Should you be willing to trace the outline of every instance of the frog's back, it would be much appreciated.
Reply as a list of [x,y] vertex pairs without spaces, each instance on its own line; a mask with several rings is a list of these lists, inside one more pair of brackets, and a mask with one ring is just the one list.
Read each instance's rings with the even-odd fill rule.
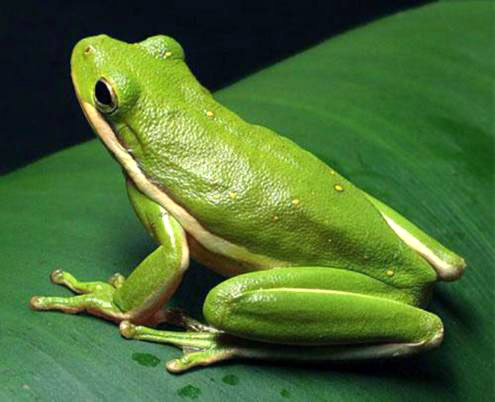
[[[313,155],[289,140],[264,127],[249,124],[205,94],[200,102],[192,100],[187,112],[179,112],[168,123],[168,141],[154,151],[153,162],[145,171],[152,172],[152,178],[162,184],[175,201],[181,205],[210,232],[234,244],[247,248],[250,252],[285,262],[289,265],[311,265],[340,267],[361,272],[397,286],[412,286],[433,281],[435,276],[427,263],[400,240],[378,212],[357,188]],[[401,267],[401,272],[396,272],[395,267]]]
[[[100,135],[113,149],[142,192],[169,209],[176,209],[174,213],[190,236],[197,239],[201,246],[208,250],[221,251],[219,246],[226,246],[225,255],[239,261],[248,254],[248,269],[278,264],[328,266],[358,271],[398,286],[411,286],[434,280],[434,272],[394,234],[380,214],[358,189],[315,157],[287,139],[266,128],[249,124],[221,105],[198,83],[185,64],[183,50],[172,38],[155,36],[137,44],[129,45],[104,36],[82,40],[72,54],[73,77],[80,81],[78,96],[85,110],[100,127]],[[109,124],[103,125],[100,116],[92,112],[94,82],[101,82],[105,88],[112,87],[109,104],[112,108],[102,112]],[[115,146],[113,133],[116,137],[122,147]],[[186,212],[182,218],[176,213],[179,209]],[[173,201],[161,196],[165,191]]]

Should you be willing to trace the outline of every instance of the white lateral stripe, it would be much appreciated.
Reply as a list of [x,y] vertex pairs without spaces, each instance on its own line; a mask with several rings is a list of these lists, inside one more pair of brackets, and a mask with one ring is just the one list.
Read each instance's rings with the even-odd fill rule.
[[[274,288],[258,289],[246,291],[246,293],[253,292],[259,293],[266,292],[274,292],[303,293],[315,293],[319,294],[340,295],[353,296],[361,298],[380,299],[379,295],[378,296],[367,294],[346,291],[326,289],[304,288],[287,288],[281,287],[279,288]],[[387,302],[399,304],[403,304],[403,303],[392,299],[380,298],[384,300]]]
[[116,157],[121,164],[125,169],[138,189],[150,198],[162,206],[178,220],[182,227],[207,249],[215,253],[222,255],[251,264],[255,266],[279,266],[288,265],[288,263],[250,252],[245,248],[234,244],[209,232],[192,216],[182,207],[176,203],[165,193],[147,179],[140,169],[133,157],[125,150],[117,139],[111,127],[94,107],[87,102],[81,101],[81,105],[88,119],[96,132],[108,148]]
[[167,211],[165,211],[163,207],[160,207],[160,211],[162,215],[162,222],[165,229],[170,239],[175,239],[176,237],[174,234],[173,229],[170,222],[170,216]]
[[454,271],[457,271],[455,267],[441,259],[430,249],[424,244],[405,229],[399,225],[389,217],[383,214],[382,215],[389,225],[395,232],[405,243],[428,261],[433,266],[437,273],[441,278],[450,277]]
[[[258,289],[253,291],[260,292],[266,291],[273,292],[277,292],[282,291],[294,293],[313,293],[330,294],[353,295],[366,296],[366,295],[350,292],[342,291],[327,289],[303,288],[289,288],[282,287],[278,288],[272,288]],[[372,297],[374,296],[369,296]]]
[[325,294],[335,296],[352,296],[357,298],[366,299],[371,299],[375,300],[379,299],[383,301],[392,305],[395,304],[404,306],[404,303],[393,299],[386,298],[382,298],[378,296],[374,295],[360,293],[345,291],[326,289],[302,288],[284,288],[279,288],[256,289],[247,291],[245,292],[247,293],[253,292],[258,294],[263,292],[274,293],[280,292],[297,293],[302,293],[306,294],[311,293],[321,294],[321,295]]
[[[189,248],[186,239],[185,233],[184,232],[181,241],[180,249],[181,255],[180,270],[185,271],[189,264]],[[168,235],[170,239],[176,239],[176,236],[174,235],[173,228],[170,222],[170,215],[163,207],[159,207],[162,215],[162,222]]]

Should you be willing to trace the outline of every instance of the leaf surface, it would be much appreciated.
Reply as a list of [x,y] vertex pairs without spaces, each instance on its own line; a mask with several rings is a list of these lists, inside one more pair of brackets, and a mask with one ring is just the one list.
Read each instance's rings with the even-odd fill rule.
[[[0,353],[0,400],[188,400],[227,401],[271,400],[394,401],[484,400],[493,394],[494,240],[494,89],[493,2],[476,1],[438,3],[392,16],[332,39],[243,80],[215,94],[219,100],[250,121],[273,128],[319,156],[359,186],[382,199],[466,259],[469,265],[461,281],[437,285],[431,309],[443,319],[446,329],[445,343],[437,350],[402,360],[311,366],[240,361],[197,370],[177,377],[164,371],[164,362],[180,354],[174,347],[122,339],[114,325],[92,317],[32,312],[27,305],[31,295],[68,295],[67,291],[49,284],[48,274],[59,267],[87,280],[103,280],[116,271],[126,274],[154,247],[130,209],[119,168],[95,140],[50,156],[0,179]],[[222,279],[195,263],[173,301],[198,316],[204,295]]]

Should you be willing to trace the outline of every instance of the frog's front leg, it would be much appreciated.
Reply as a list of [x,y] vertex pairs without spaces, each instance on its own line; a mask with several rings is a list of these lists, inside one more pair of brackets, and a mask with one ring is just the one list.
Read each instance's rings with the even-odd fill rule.
[[435,315],[409,304],[409,296],[400,289],[396,289],[365,275],[341,269],[314,267],[292,267],[249,273],[232,278],[220,284],[209,293],[204,304],[204,315],[209,324],[221,331],[217,333],[211,333],[158,331],[125,322],[121,323],[121,331],[125,337],[173,344],[182,347],[185,353],[182,358],[169,362],[167,369],[177,372],[196,366],[236,357],[265,359],[334,360],[364,359],[412,354],[438,345],[442,341],[443,327],[441,320]]
[[58,310],[68,313],[78,313],[83,311],[117,322],[124,320],[152,325],[164,319],[161,308],[176,290],[189,263],[189,254],[185,232],[178,222],[163,208],[143,195],[128,181],[128,191],[131,202],[138,216],[154,239],[161,245],[143,260],[127,279],[118,274],[112,276],[108,282],[80,282],[69,273],[58,270],[51,274],[52,282],[63,285],[81,295],[72,297],[32,297],[31,306],[37,310]]

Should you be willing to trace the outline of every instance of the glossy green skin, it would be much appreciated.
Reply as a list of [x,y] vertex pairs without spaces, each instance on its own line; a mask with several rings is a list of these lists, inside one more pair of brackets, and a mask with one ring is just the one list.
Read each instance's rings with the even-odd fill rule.
[[[97,50],[91,63],[78,64],[73,60],[75,75],[88,81],[79,83],[81,97],[92,103],[94,84],[101,76],[112,82],[119,101],[119,111],[107,117],[114,125],[149,179],[158,184],[178,203],[183,206],[211,232],[234,243],[247,247],[251,251],[276,258],[294,265],[311,265],[341,267],[361,272],[397,287],[421,286],[436,279],[435,272],[421,257],[404,245],[386,223],[377,210],[358,189],[315,157],[289,140],[264,127],[249,124],[221,105],[196,81],[180,56],[164,59],[163,54],[167,51],[180,55],[184,54],[175,41],[152,38],[137,45],[131,45],[102,36],[90,39]],[[400,268],[391,279],[385,274],[388,267]],[[341,185],[345,191],[336,191],[334,185]],[[207,111],[215,113],[213,118],[208,118]],[[232,192],[237,193],[234,200],[228,195]],[[300,201],[297,207],[291,202],[296,199]]]
[[[430,264],[400,238],[384,219],[384,214],[391,217],[447,261],[463,266],[462,259],[444,248],[394,211],[367,195],[318,159],[289,140],[264,127],[250,124],[215,101],[211,94],[196,81],[185,63],[183,49],[171,37],[157,36],[136,44],[129,44],[102,35],[81,40],[75,48],[72,57],[72,76],[79,100],[96,108],[94,91],[96,82],[103,77],[114,91],[118,107],[110,113],[100,109],[100,115],[113,129],[119,141],[137,163],[145,177],[190,214],[210,233],[259,257],[246,262],[228,253],[213,255],[208,262],[218,260],[236,267],[228,274],[235,276],[211,291],[205,303],[205,317],[213,327],[246,339],[285,344],[359,344],[363,342],[423,342],[442,332],[439,318],[413,306],[419,306],[427,300],[437,274]],[[163,275],[154,277],[140,270],[114,300],[119,309],[125,311],[139,306]],[[152,233],[160,223],[157,218],[143,218],[145,210],[162,208],[135,188],[130,179],[130,199],[140,218],[160,244],[165,244]],[[192,244],[196,233],[187,233],[187,241],[177,231],[176,237]],[[293,321],[299,318],[307,324],[294,330]],[[372,357],[380,353],[365,351],[361,357]],[[162,260],[166,268],[175,262]],[[208,250],[210,244],[202,243],[201,248]],[[140,293],[141,284],[149,290]]]

